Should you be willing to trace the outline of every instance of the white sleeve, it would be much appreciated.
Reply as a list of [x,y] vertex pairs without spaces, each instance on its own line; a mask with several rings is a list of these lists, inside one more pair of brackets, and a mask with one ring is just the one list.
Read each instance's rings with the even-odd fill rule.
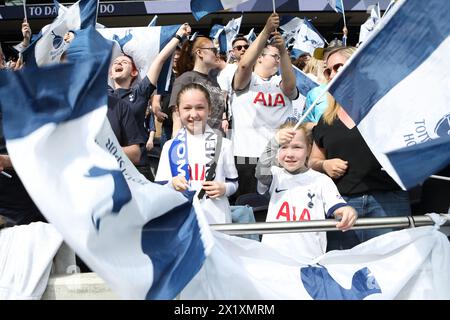
[[339,208],[347,205],[346,201],[342,197],[339,192],[335,184],[331,178],[323,174],[321,174],[319,182],[321,185],[322,199],[324,207],[324,211],[327,218],[333,217],[334,211]]
[[223,164],[223,169],[225,179],[226,189],[225,195],[228,197],[235,193],[238,188],[238,175],[237,170],[235,166],[233,153],[232,150],[232,144],[230,140],[224,138],[222,150]]
[[160,155],[160,158],[156,175],[155,179],[155,183],[164,184],[166,184],[170,186],[173,184],[169,183],[172,179],[172,176],[170,168],[169,158],[168,153],[173,140],[168,140],[164,145]]

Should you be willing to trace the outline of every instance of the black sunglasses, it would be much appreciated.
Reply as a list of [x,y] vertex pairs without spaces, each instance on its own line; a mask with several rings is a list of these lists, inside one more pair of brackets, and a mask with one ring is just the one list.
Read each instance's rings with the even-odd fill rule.
[[233,49],[237,49],[238,51],[242,50],[242,48],[246,49],[246,51],[249,47],[249,45],[247,44],[245,45],[238,45],[233,47]]

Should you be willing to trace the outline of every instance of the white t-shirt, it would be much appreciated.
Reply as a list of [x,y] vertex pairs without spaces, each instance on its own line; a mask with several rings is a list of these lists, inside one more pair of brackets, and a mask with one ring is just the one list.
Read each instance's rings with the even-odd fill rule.
[[[272,166],[271,170],[273,177],[272,183],[269,189],[271,196],[266,222],[281,221],[280,222],[310,220],[322,220],[327,217],[331,217],[334,211],[338,208],[347,205],[339,193],[332,179],[325,175],[309,168],[306,172],[297,174],[291,174],[283,168]],[[292,257],[305,257],[311,259],[318,257],[326,252],[326,232],[303,232],[301,233],[269,234],[263,235],[262,241],[278,250],[279,252]]]
[[[222,138],[222,147],[216,169],[216,175],[214,181],[226,182],[226,194],[216,199],[212,199],[204,197],[200,202],[204,211],[209,224],[231,223],[231,212],[228,200],[228,196],[232,195],[237,189],[237,180],[238,174],[234,162],[232,151],[232,145],[230,139]],[[207,125],[204,133],[199,135],[193,135],[187,132],[187,148],[189,171],[190,171],[189,190],[197,191],[196,196],[201,189],[207,175],[207,165],[214,157],[216,140],[210,138],[216,133]],[[155,181],[161,183],[167,183],[168,187],[172,187],[171,181],[172,177],[169,158],[169,151],[174,139],[170,139],[165,143],[162,150]]]
[[284,95],[280,87],[281,80],[281,76],[272,76],[269,80],[264,80],[253,72],[248,89],[233,93],[231,108],[233,116],[233,123],[232,138],[235,156],[248,157],[260,157],[260,156],[269,140],[273,137],[277,128],[285,122],[286,118],[293,115],[292,102],[290,98]]

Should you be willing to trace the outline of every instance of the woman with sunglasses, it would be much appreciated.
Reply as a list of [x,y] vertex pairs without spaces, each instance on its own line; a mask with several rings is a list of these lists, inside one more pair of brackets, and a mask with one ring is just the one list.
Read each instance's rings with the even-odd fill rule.
[[190,41],[186,41],[182,47],[177,65],[177,71],[178,77],[174,82],[169,105],[172,112],[173,120],[173,124],[172,137],[175,137],[181,127],[181,123],[179,115],[174,108],[176,104],[176,99],[181,89],[186,85],[193,83],[202,84],[207,90],[211,97],[211,112],[208,120],[208,124],[212,129],[216,129],[224,132],[224,127],[228,127],[228,123],[226,120],[225,108],[226,102],[225,95],[222,91],[216,79],[210,76],[209,72],[217,66],[218,54],[218,50],[214,45],[212,40],[203,36],[198,36]]
[[[315,170],[326,174],[332,178],[336,184],[340,193],[348,204],[356,209],[359,217],[375,217],[406,216],[411,214],[408,193],[402,190],[386,172],[382,170],[381,166],[373,154],[350,117],[340,105],[329,94],[328,99],[328,107],[313,130],[314,142],[309,160],[309,167]],[[328,242],[327,251],[338,249],[348,249],[360,243],[393,230],[394,229],[370,229],[366,230],[350,230],[345,233],[331,232],[327,233]],[[327,57],[325,73],[329,80],[333,79],[348,59],[355,49],[351,48],[341,47],[330,52]]]

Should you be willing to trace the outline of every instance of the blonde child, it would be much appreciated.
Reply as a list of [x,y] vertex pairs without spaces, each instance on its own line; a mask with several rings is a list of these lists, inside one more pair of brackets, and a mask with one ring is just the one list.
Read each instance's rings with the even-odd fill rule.
[[[293,131],[296,121],[290,120],[281,126],[275,137],[267,145],[266,150],[260,158],[256,170],[256,178],[258,179],[261,193],[268,190],[271,197],[266,222],[281,221],[297,221],[318,220],[333,217],[340,220],[335,226],[344,232],[351,227],[357,218],[357,212],[343,200],[331,178],[307,167],[307,162],[312,142],[305,125],[301,125],[297,130]],[[326,232],[308,232],[303,233],[267,234],[263,236],[262,242],[274,247],[281,253],[294,257],[304,257],[312,259],[326,253]]]
[[196,192],[199,197],[207,219],[210,224],[225,223],[231,223],[231,212],[227,197],[233,194],[238,188],[237,173],[234,163],[231,141],[222,137],[220,132],[213,129],[206,123],[211,112],[211,103],[208,91],[201,84],[191,83],[181,88],[176,99],[176,107],[182,126],[175,137],[164,144],[156,176],[155,182],[165,184],[174,189],[181,192],[188,190]]

